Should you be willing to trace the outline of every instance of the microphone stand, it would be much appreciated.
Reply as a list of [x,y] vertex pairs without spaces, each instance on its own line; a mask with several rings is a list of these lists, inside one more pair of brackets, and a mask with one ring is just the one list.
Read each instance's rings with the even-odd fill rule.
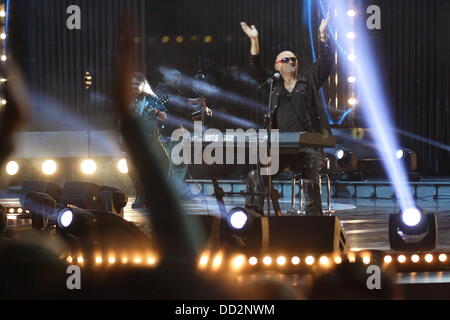
[[[265,116],[266,120],[266,126],[268,133],[268,156],[270,160],[271,158],[271,140],[272,118],[272,112],[271,107],[272,101],[273,79],[269,82],[269,97],[268,108],[268,112]],[[271,174],[267,174],[268,179],[267,208],[267,216],[271,215],[270,214],[271,191],[272,187],[272,181]]]

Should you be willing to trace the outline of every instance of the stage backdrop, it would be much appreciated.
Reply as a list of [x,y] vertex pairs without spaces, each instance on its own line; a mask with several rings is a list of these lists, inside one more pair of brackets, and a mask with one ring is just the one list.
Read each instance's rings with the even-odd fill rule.
[[[210,83],[219,88],[221,94],[208,97],[214,107],[225,116],[214,124],[218,127],[261,126],[266,101],[257,91],[252,81],[247,81],[249,42],[238,26],[242,20],[257,26],[260,33],[262,60],[269,70],[273,70],[273,59],[279,51],[287,49],[297,53],[303,71],[313,62],[312,48],[317,49],[317,30],[320,20],[319,1],[299,0],[173,0],[169,1],[119,0],[15,0],[11,2],[10,36],[10,48],[24,70],[33,98],[33,117],[32,130],[73,130],[89,128],[104,129],[114,128],[117,119],[111,111],[111,80],[119,14],[127,9],[132,15],[136,30],[133,36],[136,47],[136,69],[146,72],[152,85],[156,86],[161,79],[161,67],[176,68],[190,77],[200,69],[208,75]],[[450,174],[450,153],[439,147],[450,145],[449,83],[450,4],[448,0],[376,0],[372,1],[358,1],[364,8],[373,3],[381,7],[381,30],[369,34],[376,52],[396,126],[402,130],[401,138],[404,145],[418,152],[420,169],[429,173]],[[325,87],[325,99],[329,107],[330,120],[335,121],[348,107],[345,103],[349,93],[342,76],[337,88],[335,84],[336,73],[340,76],[339,57],[338,66]],[[66,27],[66,8],[73,3],[81,7],[82,29],[70,31]],[[357,109],[343,122],[346,127],[365,126]],[[84,72],[90,72],[93,82],[88,90],[83,82]],[[309,21],[313,34],[309,34]]]

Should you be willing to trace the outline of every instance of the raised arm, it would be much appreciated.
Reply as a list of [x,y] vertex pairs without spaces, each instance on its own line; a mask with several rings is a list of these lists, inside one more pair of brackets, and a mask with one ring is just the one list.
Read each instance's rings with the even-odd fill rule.
[[253,24],[250,28],[245,22],[241,22],[241,27],[243,31],[248,37],[250,41],[250,71],[253,78],[260,84],[264,83],[268,76],[261,66],[260,61],[260,55],[259,57],[260,52],[259,43],[258,32],[255,26]]
[[327,29],[329,18],[329,14],[327,14],[327,17],[321,21],[319,28],[319,58],[314,67],[313,75],[316,86],[319,87],[326,81],[330,74],[332,70],[334,62],[333,52],[329,42],[329,38],[327,33]]

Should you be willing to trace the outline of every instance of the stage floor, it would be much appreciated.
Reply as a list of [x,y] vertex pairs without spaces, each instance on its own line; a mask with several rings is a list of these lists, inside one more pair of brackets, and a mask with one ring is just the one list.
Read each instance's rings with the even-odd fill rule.
[[[388,227],[389,214],[398,212],[399,208],[396,204],[395,200],[348,198],[332,198],[332,207],[335,211],[334,215],[336,215],[341,221],[352,249],[359,250],[365,249],[378,250],[389,250]],[[416,204],[429,213],[436,213],[438,222],[438,238],[437,249],[450,250],[450,199],[441,199],[417,200]],[[194,200],[182,202],[182,206],[187,214],[218,214],[219,211],[215,197],[206,196]],[[130,198],[125,211],[125,218],[135,223],[144,230],[148,232],[149,228],[148,224],[151,219],[148,219],[149,215],[145,210],[135,210],[131,208],[131,204],[135,199]],[[226,197],[225,202],[227,209],[237,206],[244,206],[244,197]],[[290,199],[286,198],[281,198],[280,203],[284,215],[290,207]],[[327,204],[323,203],[324,209]],[[271,212],[273,215],[273,208]]]

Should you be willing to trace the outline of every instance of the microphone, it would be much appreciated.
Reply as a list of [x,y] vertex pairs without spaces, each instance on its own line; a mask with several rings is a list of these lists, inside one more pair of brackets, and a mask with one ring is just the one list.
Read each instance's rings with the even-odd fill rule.
[[266,84],[270,84],[273,83],[273,82],[281,77],[280,74],[281,73],[276,72],[259,86],[258,89],[260,89],[266,85]]

